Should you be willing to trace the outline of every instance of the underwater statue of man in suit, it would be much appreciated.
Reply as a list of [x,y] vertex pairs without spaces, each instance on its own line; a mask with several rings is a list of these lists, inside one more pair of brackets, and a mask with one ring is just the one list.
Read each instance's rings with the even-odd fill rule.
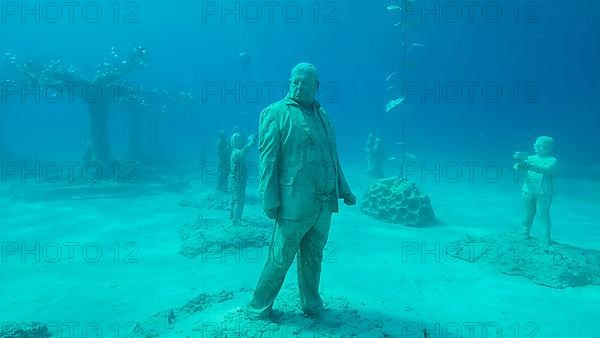
[[356,200],[344,176],[338,157],[334,129],[325,112],[315,98],[319,85],[317,69],[313,64],[301,63],[292,68],[289,92],[285,98],[265,108],[260,114],[259,131],[259,156],[260,190],[263,209],[269,218],[276,220],[269,249],[269,254],[250,303],[246,310],[248,317],[254,319],[267,319],[271,316],[273,303],[281,288],[288,270],[297,254],[297,266],[298,284],[302,309],[307,315],[318,315],[323,309],[323,302],[319,294],[319,288],[323,253],[328,237],[332,213],[338,212],[338,200],[342,199],[346,205],[356,205]]

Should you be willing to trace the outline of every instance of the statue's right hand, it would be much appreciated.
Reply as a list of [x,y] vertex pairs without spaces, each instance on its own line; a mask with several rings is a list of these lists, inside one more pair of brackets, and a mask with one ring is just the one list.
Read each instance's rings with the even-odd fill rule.
[[268,218],[271,219],[276,219],[278,213],[278,209],[280,208],[272,208],[270,209],[266,209],[265,212]]
[[523,161],[527,160],[529,155],[527,152],[523,152],[519,151],[517,152],[515,152],[513,156],[516,160]]

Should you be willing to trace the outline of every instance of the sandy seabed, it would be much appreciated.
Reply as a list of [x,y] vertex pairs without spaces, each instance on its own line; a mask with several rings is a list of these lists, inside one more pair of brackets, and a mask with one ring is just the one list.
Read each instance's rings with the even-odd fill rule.
[[[418,185],[430,196],[440,225],[426,228],[408,228],[377,221],[361,213],[358,207],[341,206],[341,212],[334,216],[324,260],[321,289],[327,310],[319,319],[304,316],[298,306],[295,263],[291,268],[274,308],[282,312],[274,322],[248,321],[243,314],[267,255],[267,246],[232,246],[223,251],[207,249],[190,250],[189,240],[199,225],[206,224],[215,238],[194,239],[199,243],[244,235],[228,224],[227,197],[214,194],[214,184],[208,184],[191,175],[172,178],[173,186],[136,187],[112,196],[105,191],[97,196],[81,193],[74,198],[55,184],[4,183],[0,188],[0,232],[2,243],[0,278],[0,313],[5,333],[35,321],[55,337],[421,337],[424,330],[428,337],[600,337],[600,285],[558,289],[542,286],[526,278],[503,274],[489,266],[452,259],[444,250],[447,245],[468,235],[479,236],[502,232],[518,224],[520,216],[520,187],[514,184],[423,182]],[[600,250],[600,182],[559,179],[552,211],[553,237],[556,241],[583,248]],[[270,221],[263,216],[256,197],[256,187],[250,184],[244,224],[255,243],[260,243],[270,231]],[[349,181],[359,200],[369,183],[358,170],[348,170]],[[540,226],[534,223],[533,236],[537,235]]]

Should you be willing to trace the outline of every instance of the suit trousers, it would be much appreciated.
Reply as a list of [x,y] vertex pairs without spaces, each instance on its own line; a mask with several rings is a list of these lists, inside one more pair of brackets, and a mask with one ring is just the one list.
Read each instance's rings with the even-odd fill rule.
[[327,241],[331,222],[332,211],[327,200],[320,201],[318,198],[310,215],[300,220],[278,219],[274,227],[268,256],[247,311],[249,316],[256,317],[265,317],[270,314],[274,302],[283,284],[286,275],[295,257],[297,256],[297,270],[300,301],[303,311],[310,313],[319,312],[323,307],[323,302],[319,294],[319,288],[324,249]]
[[230,219],[236,221],[240,221],[242,217],[242,214],[244,210],[246,197],[246,184],[230,184],[229,187],[231,195],[230,210]]

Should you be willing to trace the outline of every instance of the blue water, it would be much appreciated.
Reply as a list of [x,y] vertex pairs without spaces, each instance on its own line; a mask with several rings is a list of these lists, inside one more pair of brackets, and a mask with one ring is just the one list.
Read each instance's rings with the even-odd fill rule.
[[[175,92],[191,92],[191,103],[173,106],[160,115],[153,131],[147,115],[142,118],[142,144],[146,152],[167,171],[191,173],[197,166],[201,146],[207,147],[207,159],[215,159],[216,132],[224,129],[228,135],[236,125],[247,135],[257,132],[259,111],[286,94],[291,67],[301,61],[311,62],[319,68],[321,85],[319,99],[335,124],[341,160],[358,179],[353,184],[365,188],[361,173],[365,165],[363,147],[370,131],[382,139],[389,156],[401,158],[403,149],[397,142],[406,143],[405,151],[424,163],[495,163],[509,169],[514,151],[533,151],[533,141],[542,134],[554,137],[560,166],[557,175],[563,188],[564,201],[573,205],[589,205],[589,213],[581,216],[583,225],[598,221],[598,199],[594,190],[600,179],[600,65],[597,60],[600,53],[600,4],[587,0],[572,2],[559,1],[480,2],[470,18],[467,2],[411,2],[401,11],[386,10],[386,6],[401,4],[350,0],[275,2],[271,21],[268,3],[179,0],[175,3],[153,1],[105,3],[78,2],[71,21],[65,4],[52,3],[63,11],[57,20],[50,3],[27,0],[23,2],[2,2],[0,30],[0,52],[15,55],[19,64],[31,59],[44,63],[60,58],[62,64],[72,64],[88,74],[98,63],[123,61],[137,45],[147,50],[147,68],[133,71],[122,79],[138,88],[159,88]],[[21,93],[7,95],[8,82],[3,82],[0,106],[0,159],[3,163],[80,161],[87,141],[88,125],[87,107],[81,100],[52,102]],[[116,160],[127,160],[128,115],[117,108],[111,109],[109,118],[110,152]],[[0,65],[1,80],[22,83],[27,79],[4,59]],[[405,103],[393,112],[403,117],[390,118],[385,111],[385,103],[404,95]],[[94,22],[80,11],[86,5],[102,9],[102,17]],[[570,238],[588,248],[599,249],[597,242],[585,242],[586,228]],[[386,174],[393,175],[400,170],[395,161],[386,163]],[[249,64],[242,63],[241,52],[249,55]],[[519,186],[511,186],[518,201]],[[464,11],[455,21],[455,8]],[[483,189],[491,188],[479,176]],[[401,34],[401,26],[406,26],[406,39]],[[598,293],[597,285],[585,292]],[[503,12],[494,20],[497,7]],[[293,23],[298,8],[303,11]],[[111,57],[111,47],[119,56]],[[404,52],[407,66],[402,69]],[[248,155],[256,159],[256,150]]]
[[[229,119],[251,131],[256,129],[257,114],[269,101],[283,93],[291,66],[303,60],[315,63],[320,69],[322,82],[331,86],[322,88],[327,109],[338,125],[340,143],[349,158],[371,129],[392,140],[398,126],[384,119],[383,108],[389,98],[384,80],[389,73],[399,70],[401,47],[396,21],[414,23],[407,31],[407,41],[424,44],[409,51],[407,59],[415,67],[406,73],[406,82],[432,89],[439,82],[439,104],[432,93],[421,103],[418,93],[409,96],[410,111],[407,136],[418,151],[448,154],[463,152],[501,157],[531,142],[537,135],[548,134],[557,138],[557,150],[565,161],[592,164],[600,143],[594,134],[599,124],[597,111],[598,65],[594,60],[598,52],[598,27],[591,22],[597,9],[594,4],[568,5],[562,2],[533,3],[535,8],[521,2],[518,17],[515,5],[501,4],[502,15],[495,24],[491,15],[475,8],[471,20],[466,5],[458,3],[463,15],[454,23],[453,7],[437,3],[417,3],[418,9],[404,17],[386,10],[383,4],[340,2],[296,5],[304,11],[297,23],[291,23],[293,11],[289,8],[285,17],[278,5],[270,21],[266,5],[254,6],[226,4],[233,12],[221,19],[221,7],[215,15],[207,13],[210,4],[184,0],[176,5],[142,3],[130,8],[121,3],[118,15],[110,5],[103,5],[103,15],[98,23],[87,23],[93,13],[85,17],[76,9],[72,23],[68,23],[68,10],[64,6],[62,20],[53,24],[41,5],[39,23],[34,23],[35,15],[6,14],[0,36],[5,42],[3,48],[23,58],[58,59],[91,68],[109,56],[110,47],[115,47],[123,55],[139,44],[148,50],[150,67],[133,73],[127,79],[143,85],[170,88],[193,88],[203,104],[190,111],[171,113],[179,117],[164,121],[165,137],[177,145],[177,152],[165,146],[161,153],[185,162],[198,142],[211,140],[214,129],[230,129]],[[3,138],[17,137],[23,129],[36,130],[27,138],[32,141],[50,137],[46,122],[43,129],[25,121],[49,119],[58,128],[81,127],[83,117],[76,104],[45,108],[19,107],[17,114],[6,108]],[[255,81],[261,90],[261,100],[255,103],[251,91],[238,102],[228,96],[223,103],[218,94],[201,97],[208,85],[225,83],[225,88],[233,88],[238,82],[242,87]],[[490,103],[480,91],[486,82],[501,86],[503,92],[499,102]],[[464,97],[453,103],[441,90],[452,83],[459,83]],[[236,56],[246,50],[251,57],[250,74],[241,70]],[[64,134],[53,141],[66,154],[75,148],[67,146],[75,139]],[[468,82],[480,83],[473,100],[467,99]],[[277,94],[271,95],[266,82],[276,82]],[[20,152],[23,156],[36,150],[24,145]],[[262,16],[255,20],[256,7]]]

